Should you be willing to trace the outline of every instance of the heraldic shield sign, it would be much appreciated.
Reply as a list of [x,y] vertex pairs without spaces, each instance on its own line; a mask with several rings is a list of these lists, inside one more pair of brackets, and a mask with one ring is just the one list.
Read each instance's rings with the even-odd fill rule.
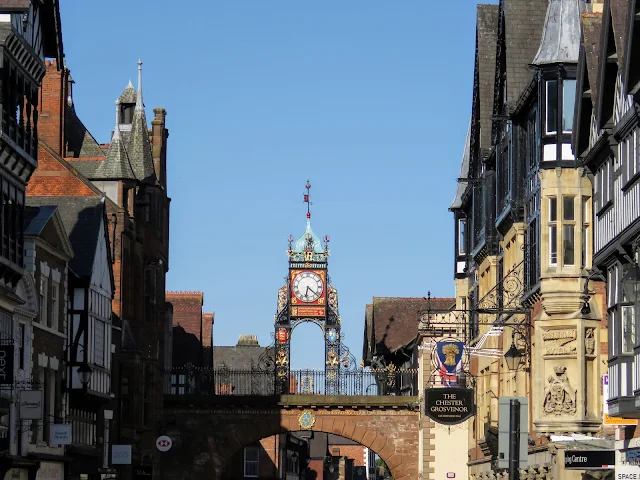
[[441,385],[447,387],[452,387],[457,385],[457,379],[463,368],[463,361],[464,343],[459,341],[440,341],[436,343],[436,353],[437,377],[439,377]]

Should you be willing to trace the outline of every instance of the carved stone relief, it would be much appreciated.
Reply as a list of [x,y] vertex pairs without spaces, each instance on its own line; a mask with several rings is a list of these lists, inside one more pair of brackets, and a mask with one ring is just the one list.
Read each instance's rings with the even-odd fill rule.
[[542,332],[543,348],[543,355],[569,355],[576,354],[577,350],[577,331],[574,329],[567,329],[563,330],[550,330]]
[[572,387],[566,374],[566,366],[558,365],[553,367],[556,376],[548,376],[548,384],[545,390],[545,394],[543,406],[544,415],[575,415],[576,411],[576,404],[577,390]]
[[585,331],[585,355],[593,355],[595,350],[595,328],[586,328]]

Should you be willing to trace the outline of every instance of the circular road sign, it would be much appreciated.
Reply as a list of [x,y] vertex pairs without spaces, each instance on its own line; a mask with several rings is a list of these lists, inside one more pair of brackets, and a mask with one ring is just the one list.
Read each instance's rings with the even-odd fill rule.
[[167,436],[164,435],[157,438],[156,443],[157,449],[162,452],[165,452],[171,449],[172,445],[172,440]]

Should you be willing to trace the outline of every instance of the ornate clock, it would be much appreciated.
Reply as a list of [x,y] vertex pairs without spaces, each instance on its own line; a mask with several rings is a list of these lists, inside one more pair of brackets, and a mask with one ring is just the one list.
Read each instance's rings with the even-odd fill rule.
[[320,298],[324,290],[323,280],[319,275],[314,272],[309,271],[305,271],[298,274],[294,279],[292,285],[293,293],[297,299],[305,303],[309,303],[314,302]]

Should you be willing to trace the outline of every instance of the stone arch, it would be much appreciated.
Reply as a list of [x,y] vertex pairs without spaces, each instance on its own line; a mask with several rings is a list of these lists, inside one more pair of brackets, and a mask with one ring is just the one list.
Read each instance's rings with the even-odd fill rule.
[[[359,416],[335,415],[317,415],[312,431],[335,434],[354,441],[374,451],[388,466],[395,480],[417,480],[418,474],[417,448],[413,455],[402,453],[395,445],[400,441],[404,441],[400,437],[392,438],[382,433],[390,428],[384,421],[380,427],[371,426],[368,421],[357,421]],[[240,450],[264,438],[283,433],[301,431],[297,415],[284,415],[280,417],[267,418],[253,423],[250,428],[229,429],[225,440],[208,437],[209,454],[213,464],[216,479],[222,478],[227,469],[229,460]],[[415,441],[417,447],[417,433]]]

